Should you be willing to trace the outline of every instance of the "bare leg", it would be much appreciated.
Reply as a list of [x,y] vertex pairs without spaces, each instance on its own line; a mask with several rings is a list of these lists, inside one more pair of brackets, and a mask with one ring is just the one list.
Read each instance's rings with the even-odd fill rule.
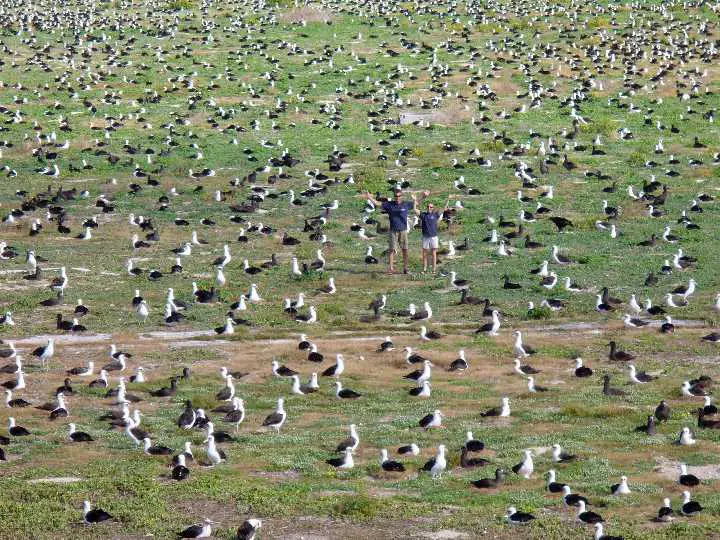
[[394,249],[389,252],[389,257],[388,270],[390,273],[394,272],[395,253]]
[[432,250],[431,248],[432,262],[432,272],[436,274],[437,260],[437,249],[433,248]]
[[427,250],[423,248],[422,247],[421,254],[422,261],[423,267],[423,272],[427,272],[427,262],[428,264]]
[[403,266],[403,270],[405,273],[408,269],[408,249],[407,248],[403,249],[402,250]]

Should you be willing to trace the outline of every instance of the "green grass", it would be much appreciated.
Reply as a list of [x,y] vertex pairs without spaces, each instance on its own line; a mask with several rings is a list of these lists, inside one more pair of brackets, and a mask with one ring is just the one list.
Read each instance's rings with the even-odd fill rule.
[[[666,495],[679,502],[680,487],[654,469],[663,460],[716,465],[720,433],[698,430],[699,444],[690,451],[672,444],[681,428],[694,425],[695,401],[680,398],[680,382],[706,373],[717,378],[717,347],[698,340],[708,329],[682,327],[672,336],[622,329],[619,316],[596,313],[594,293],[606,285],[614,296],[662,303],[662,294],[694,277],[699,286],[688,307],[670,311],[674,318],[717,327],[710,305],[720,286],[718,203],[703,203],[704,212],[690,215],[700,230],[686,230],[676,220],[699,191],[717,195],[720,167],[712,160],[720,135],[702,114],[720,107],[717,66],[694,55],[667,75],[655,93],[649,80],[658,70],[647,40],[640,45],[638,90],[613,102],[623,88],[624,57],[620,51],[579,106],[588,123],[572,141],[561,134],[570,127],[569,107],[561,105],[585,76],[566,62],[576,54],[582,68],[592,65],[585,51],[623,37],[634,17],[660,27],[678,43],[685,39],[681,25],[688,23],[689,40],[718,38],[697,34],[697,21],[715,17],[709,5],[663,4],[674,19],[628,4],[583,4],[572,22],[560,11],[525,14],[472,4],[390,2],[383,17],[351,2],[271,2],[259,7],[237,2],[208,5],[188,0],[153,3],[138,0],[98,4],[98,16],[133,18],[131,29],[93,23],[74,47],[72,68],[64,58],[72,29],[21,31],[9,21],[1,35],[8,50],[0,67],[2,118],[2,164],[18,173],[0,182],[1,215],[23,205],[16,190],[87,189],[90,197],[62,202],[72,234],[62,237],[40,208],[0,228],[0,239],[17,249],[19,257],[0,261],[0,312],[12,311],[16,326],[1,328],[3,341],[55,333],[55,313],[70,317],[77,297],[92,310],[81,322],[93,333],[106,333],[135,355],[129,366],[144,365],[149,381],[129,388],[142,397],[143,424],[157,442],[178,449],[189,439],[201,458],[203,434],[174,429],[185,398],[208,410],[216,406],[220,366],[253,373],[236,384],[249,414],[235,443],[226,446],[230,462],[213,469],[193,468],[190,480],[177,485],[168,480],[165,460],[145,456],[124,436],[96,419],[111,403],[78,379],[69,401],[74,422],[98,440],[85,448],[66,443],[66,423],[50,423],[39,410],[11,411],[34,436],[9,444],[0,484],[1,538],[87,538],[151,535],[165,538],[206,516],[216,520],[216,537],[230,538],[244,517],[257,516],[266,521],[260,538],[285,538],[293,534],[391,538],[453,528],[473,536],[576,538],[587,535],[543,488],[541,476],[551,465],[546,453],[538,457],[533,481],[510,475],[505,487],[490,494],[471,489],[469,482],[515,464],[526,447],[546,447],[558,441],[583,460],[558,468],[558,480],[589,496],[608,522],[607,533],[633,538],[704,538],[719,534],[717,480],[707,480],[692,493],[707,510],[700,516],[657,528],[648,522]],[[407,180],[411,191],[430,190],[435,204],[461,197],[452,182],[459,176],[483,195],[467,196],[452,228],[441,228],[441,241],[471,241],[472,249],[441,262],[441,270],[472,280],[472,295],[491,299],[504,315],[501,336],[493,339],[470,333],[485,320],[477,307],[459,305],[445,278],[419,275],[419,232],[410,232],[412,276],[389,278],[384,273],[385,234],[369,242],[382,264],[365,265],[366,243],[350,231],[364,216],[363,190],[387,195],[394,182]],[[532,167],[540,185],[555,185],[555,199],[540,201],[576,225],[562,234],[545,218],[525,227],[544,248],[531,252],[512,239],[516,255],[505,259],[482,240],[491,230],[486,217],[516,219],[522,206],[514,197],[519,184],[510,164],[522,160]],[[272,356],[307,375],[325,368],[338,351],[349,360],[343,384],[364,394],[356,403],[337,402],[327,380],[318,395],[288,398],[289,421],[279,436],[256,429],[281,395],[289,396],[289,382],[268,376]],[[286,149],[302,163],[283,170],[292,177],[270,185],[262,171],[256,181],[274,194],[249,221],[274,227],[273,236],[248,233],[247,245],[235,241],[243,225],[230,222],[228,205],[244,202],[250,187],[228,187]],[[43,404],[64,378],[64,370],[93,359],[98,367],[107,362],[106,341],[60,345],[49,374],[29,362],[26,399]],[[191,306],[179,328],[166,329],[161,315],[167,287],[190,303],[192,281],[207,289],[216,279],[210,263],[228,242],[235,260],[224,270],[228,283],[219,293],[222,303]],[[264,301],[239,315],[253,322],[225,340],[182,343],[147,336],[152,331],[208,330],[223,323],[227,307],[256,282]],[[303,220],[322,214],[320,204],[337,199],[340,205],[323,229],[333,247],[324,248],[327,270],[290,277],[290,257],[311,263],[319,246],[302,231]],[[538,383],[551,388],[547,394],[527,394],[525,381],[511,373],[511,330],[518,327],[540,351]],[[590,146],[599,133],[607,156],[566,150],[578,168],[569,172],[556,163],[542,176],[529,128],[560,144]],[[406,394],[402,345],[410,345],[436,362],[432,397],[421,403]],[[551,269],[589,289],[580,293],[544,289],[528,271],[547,259],[554,243],[577,263]],[[605,344],[612,338],[638,356],[638,369],[662,372],[659,380],[641,388],[626,385],[626,368],[607,361]],[[351,422],[358,424],[362,442],[355,470],[337,473],[324,464]],[[433,328],[448,336],[435,343],[419,343],[416,326],[389,314],[427,300],[434,309]],[[662,219],[647,218],[644,204],[628,199],[628,185],[637,191],[653,175],[671,188]],[[33,171],[50,163],[32,156],[35,135],[53,133],[71,148],[59,151],[60,178],[52,180]],[[378,451],[417,441],[424,454],[404,461],[410,472],[396,478],[380,473]],[[457,452],[467,429],[486,442],[492,464],[482,470],[460,470]],[[304,328],[281,311],[282,300],[302,292],[318,309],[320,324]],[[569,373],[576,355],[629,394],[618,401],[603,396],[597,376],[585,384]],[[659,286],[646,288],[643,281],[679,248],[699,260],[693,269],[659,277]],[[149,248],[131,251],[129,213],[153,220],[161,239]],[[290,208],[286,192],[307,190],[307,172],[317,168],[335,180],[325,193]],[[651,439],[634,432],[661,399],[670,399],[674,417]],[[86,498],[115,515],[116,523],[95,529],[79,526],[79,508]],[[69,282],[64,306],[46,309],[37,304],[54,294],[45,287],[60,265],[68,266]],[[436,482],[417,470],[441,443],[448,444],[450,473]],[[184,366],[192,366],[193,380],[165,403],[148,396]],[[621,209],[618,240],[595,229],[603,198]],[[183,274],[168,274],[176,256],[169,250],[189,240],[192,229],[209,242],[183,261]],[[299,331],[307,331],[328,359],[323,366],[309,365],[293,345]],[[40,283],[22,280],[23,253],[31,248],[47,260]],[[509,504],[540,518],[521,533],[509,529],[501,517]],[[546,89],[541,107],[514,114],[532,77]],[[479,415],[506,395],[513,401],[510,424],[482,420]],[[431,129],[387,122],[406,112],[439,114]],[[416,421],[437,407],[448,415],[445,429],[421,433]],[[348,341],[346,337],[392,335],[399,350],[386,356],[374,353],[376,341]],[[682,240],[676,245],[636,246],[668,224]],[[389,303],[380,322],[361,322],[371,299],[385,293]],[[466,159],[475,147],[494,166],[452,169],[451,158]],[[139,324],[129,303],[138,288],[152,309],[147,323]],[[459,376],[441,371],[463,347],[473,369]],[[608,496],[608,488],[622,474],[628,474],[634,494],[621,500]],[[252,277],[242,271],[243,258],[256,266],[276,253],[282,264]],[[701,93],[684,102],[675,97],[676,81],[690,86],[689,77],[701,80]],[[166,273],[157,283],[124,272],[128,257],[139,267]],[[349,155],[341,172],[328,172],[325,160],[335,146]],[[83,221],[96,214],[102,224],[89,241],[76,240]],[[498,98],[481,98],[467,82],[477,72]],[[549,296],[569,302],[560,312],[526,306]],[[82,480],[61,486],[27,480],[74,475]],[[313,292],[333,276],[340,292],[332,298]],[[132,176],[136,163],[160,183],[156,188]],[[676,179],[663,174],[670,153],[680,158]],[[116,212],[103,215],[94,200],[104,193]],[[215,176],[193,181],[187,171],[213,167]],[[157,200],[174,186],[179,194],[162,211]],[[283,231],[303,241],[297,248],[280,245]],[[28,236],[31,218],[44,222],[41,235]],[[504,274],[524,287],[518,291],[501,288]],[[530,148],[521,157],[499,156],[527,143]],[[410,149],[404,167],[394,164],[400,148]],[[556,47],[560,58],[541,58],[542,47]],[[598,169],[612,178],[604,182],[583,174]],[[443,139],[460,146],[458,153],[442,152]],[[110,117],[119,123],[106,137],[102,128]],[[631,141],[616,137],[622,126],[634,132]],[[658,139],[663,137],[666,154],[652,153]],[[225,202],[214,202],[214,191],[229,192]],[[432,71],[433,53],[447,72]],[[420,108],[434,97],[441,99],[436,109]],[[530,77],[520,69],[520,62],[533,62]],[[60,117],[68,119],[72,132],[60,131]],[[657,131],[656,120],[681,132]],[[99,148],[121,158],[111,165]],[[33,343],[19,347],[27,362]],[[188,219],[190,227],[174,226],[174,218]],[[508,61],[514,42],[523,53]],[[692,148],[695,134],[708,148]],[[213,218],[217,226],[201,226],[201,218]],[[662,163],[656,168],[643,167],[648,158]],[[618,103],[643,108],[635,115]],[[327,127],[336,111],[339,129]],[[195,142],[205,159],[194,160]],[[616,193],[601,191],[615,180]],[[138,153],[124,151],[126,138]],[[259,74],[273,73],[274,86]],[[506,146],[496,133],[514,140]],[[522,192],[536,198],[542,189]],[[704,161],[690,168],[689,157]],[[0,424],[11,414],[1,409]]]

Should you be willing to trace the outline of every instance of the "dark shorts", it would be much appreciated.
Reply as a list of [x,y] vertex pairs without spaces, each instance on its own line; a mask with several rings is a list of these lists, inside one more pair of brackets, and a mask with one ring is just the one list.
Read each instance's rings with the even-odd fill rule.
[[390,231],[389,236],[389,250],[392,252],[397,252],[399,248],[400,250],[408,250],[408,233],[405,229],[405,231]]

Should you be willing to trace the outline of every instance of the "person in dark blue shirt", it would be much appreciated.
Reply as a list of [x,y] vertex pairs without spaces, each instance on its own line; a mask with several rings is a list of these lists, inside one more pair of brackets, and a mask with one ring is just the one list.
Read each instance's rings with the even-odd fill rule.
[[[422,250],[421,255],[423,266],[423,273],[427,271],[428,265],[431,262],[432,274],[436,273],[437,267],[437,258],[438,240],[437,227],[442,215],[440,211],[435,211],[434,204],[430,202],[427,204],[426,211],[420,213],[420,221],[422,233]],[[430,195],[427,191],[423,193],[423,199]],[[446,203],[445,211],[448,207]]]
[[376,206],[381,208],[383,212],[388,214],[390,226],[389,229],[389,251],[388,274],[394,273],[394,269],[395,257],[399,248],[402,252],[403,264],[403,273],[408,274],[408,225],[407,221],[408,217],[408,212],[416,209],[417,200],[414,194],[411,195],[412,202],[402,200],[402,190],[395,190],[393,194],[393,200],[387,201],[381,203],[374,198],[369,192],[366,192],[365,198]]

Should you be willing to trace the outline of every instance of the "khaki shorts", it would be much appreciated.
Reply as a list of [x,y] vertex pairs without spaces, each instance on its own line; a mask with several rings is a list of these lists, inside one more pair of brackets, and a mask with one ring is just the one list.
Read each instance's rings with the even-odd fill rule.
[[404,250],[408,250],[408,235],[407,231],[390,231],[389,236],[389,250],[392,252],[397,252],[398,248]]
[[428,250],[437,249],[439,244],[438,242],[438,238],[439,237],[436,236],[432,237],[422,237],[422,249]]

